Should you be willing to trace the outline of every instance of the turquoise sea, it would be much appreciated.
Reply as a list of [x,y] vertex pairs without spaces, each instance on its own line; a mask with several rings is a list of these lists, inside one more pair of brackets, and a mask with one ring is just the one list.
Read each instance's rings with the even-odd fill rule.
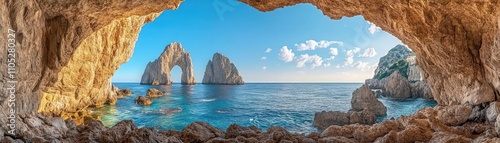
[[[292,132],[301,133],[309,133],[317,130],[312,124],[315,112],[326,111],[340,111],[347,112],[351,107],[350,102],[353,91],[362,85],[361,83],[249,83],[237,86],[227,85],[187,85],[175,84],[168,86],[141,85],[137,83],[113,83],[119,88],[129,88],[133,94],[129,97],[119,99],[114,107],[107,105],[101,108],[94,109],[94,113],[100,116],[104,125],[112,126],[122,120],[133,120],[136,125],[156,128],[160,130],[181,130],[192,122],[199,121],[207,122],[214,126],[224,130],[230,125],[234,123],[245,126],[254,125],[264,130],[271,126],[280,126]],[[424,107],[434,107],[436,102],[420,99],[398,100],[392,100],[384,98],[379,98],[388,109],[388,116],[378,118],[378,122],[388,119],[411,114]],[[166,95],[159,98],[153,99],[153,105],[144,107],[134,103],[135,96],[144,95],[148,88],[157,88],[162,91],[166,91]]]

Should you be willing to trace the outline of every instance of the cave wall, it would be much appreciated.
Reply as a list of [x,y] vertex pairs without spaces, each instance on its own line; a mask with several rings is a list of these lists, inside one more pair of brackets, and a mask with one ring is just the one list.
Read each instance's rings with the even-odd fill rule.
[[[91,1],[67,0],[5,0],[0,2],[0,29],[6,33],[0,35],[2,45],[7,45],[7,29],[11,28],[16,30],[16,41],[17,45],[16,54],[16,99],[15,111],[17,115],[37,111],[49,115],[64,115],[80,111],[89,106],[100,106],[105,103],[113,104],[114,96],[110,89],[110,78],[120,65],[129,59],[141,28],[144,23],[151,21],[166,9],[176,9],[182,0],[143,0],[139,1],[125,0]],[[0,85],[0,106],[2,111],[0,117],[4,118],[9,114],[8,99],[6,88],[10,86],[8,76],[6,64],[1,64]],[[0,59],[1,63],[7,63],[7,46],[2,46]],[[0,124],[5,125],[8,120],[0,120]]]
[[[17,55],[17,108],[18,114],[38,111],[47,114],[59,115],[65,112],[76,112],[90,105],[100,106],[105,103],[112,103],[113,95],[107,91],[110,87],[109,80],[119,65],[128,60],[141,25],[151,20],[164,10],[177,8],[182,0],[143,0],[139,1],[129,0],[90,1],[68,0],[6,0],[0,2],[0,27],[3,32],[10,28],[16,29]],[[499,23],[499,1],[477,0],[375,0],[369,1],[359,0],[240,0],[262,11],[268,11],[301,3],[311,3],[332,19],[339,19],[345,16],[363,15],[367,19],[398,38],[411,48],[419,58],[418,63],[424,71],[423,75],[430,84],[436,100],[442,105],[448,105],[469,103],[476,104],[496,100],[500,90],[500,72]],[[0,72],[0,93],[6,93],[7,72]],[[1,116],[6,116],[7,95],[1,94]],[[0,61],[6,63],[6,47],[2,46]],[[1,70],[6,69],[6,64],[0,64]],[[6,34],[0,34],[1,39],[7,39]],[[6,40],[1,40],[1,44],[6,46]]]
[[499,23],[499,1],[493,0],[373,0],[369,1],[361,0],[283,0],[240,0],[262,11],[269,11],[286,6],[290,6],[299,3],[311,3],[332,19],[339,19],[345,16],[363,15],[365,19],[373,23],[397,37],[414,51],[418,58],[418,63],[424,71],[423,77],[428,80],[432,88],[433,94],[437,102],[442,105],[465,104],[465,103],[476,104],[496,100],[500,89],[500,72]]

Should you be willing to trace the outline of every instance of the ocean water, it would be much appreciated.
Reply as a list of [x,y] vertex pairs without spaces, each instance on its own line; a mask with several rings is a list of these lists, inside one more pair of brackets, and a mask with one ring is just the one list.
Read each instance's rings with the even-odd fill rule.
[[[233,86],[229,85],[188,85],[174,84],[170,86],[163,86],[141,85],[137,83],[113,83],[120,88],[129,88],[133,94],[129,97],[119,99],[114,107],[107,105],[101,108],[93,109],[95,114],[99,115],[104,125],[112,126],[122,120],[133,120],[136,125],[156,128],[160,130],[181,130],[192,122],[199,121],[207,122],[214,126],[224,130],[230,125],[234,123],[245,126],[254,125],[264,130],[271,126],[280,126],[292,132],[301,133],[307,133],[318,131],[312,124],[315,112],[326,111],[340,111],[347,112],[351,107],[350,102],[353,91],[363,84],[357,83],[248,83],[244,85]],[[379,122],[392,117],[396,118],[402,115],[409,115],[424,107],[433,107],[437,103],[421,99],[401,100],[392,100],[384,98],[379,98],[388,108],[387,116],[377,118]],[[146,94],[147,89],[153,87],[167,92],[165,96],[153,99],[153,105],[143,107],[134,103],[135,97]]]

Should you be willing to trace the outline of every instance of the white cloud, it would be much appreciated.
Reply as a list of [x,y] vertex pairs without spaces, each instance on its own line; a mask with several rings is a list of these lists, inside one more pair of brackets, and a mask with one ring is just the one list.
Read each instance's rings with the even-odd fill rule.
[[381,28],[375,25],[374,23],[368,22],[368,23],[370,26],[368,29],[371,34],[373,34],[379,31]]
[[293,60],[295,55],[292,51],[292,49],[288,49],[287,46],[283,46],[280,50],[279,57],[280,55],[280,59],[286,62],[289,62]]
[[330,48],[330,53],[331,57],[326,59],[327,60],[333,60],[338,54],[338,49],[336,48]]
[[321,66],[323,62],[322,57],[321,57],[317,55],[313,55],[311,56],[307,54],[301,54],[297,59],[297,63],[296,67],[299,68],[300,68],[304,67],[306,63],[310,63],[312,69],[316,67]]
[[374,48],[369,48],[365,49],[364,53],[359,55],[359,57],[373,57],[377,54]]
[[340,65],[338,64],[337,63],[336,68],[340,68]]
[[346,62],[345,60],[344,65],[349,65],[353,64],[354,60],[354,54],[358,53],[359,51],[360,53],[360,48],[356,48],[358,47],[355,48],[350,50],[347,50],[346,54],[347,58],[346,56]]
[[317,48],[326,48],[333,44],[337,44],[339,46],[343,46],[343,42],[339,41],[329,41],[323,40],[319,41],[311,40],[307,40],[305,43],[295,44],[295,48],[296,46],[298,51],[311,50],[315,50]]
[[260,58],[262,59],[260,60],[266,60],[268,58],[264,56]]
[[318,47],[321,48],[326,48],[333,44],[337,44],[339,46],[343,46],[343,42],[339,41],[328,41],[322,40],[317,43],[319,44]]
[[352,65],[359,69],[361,69],[361,71],[370,70],[375,70],[375,69],[377,66],[377,64],[369,65],[369,62],[364,62],[358,61],[354,64]]
[[268,53],[272,51],[272,49],[268,48],[267,48],[265,52]]
[[262,69],[265,70],[268,68],[265,66],[263,66]]
[[331,65],[331,63],[327,63],[322,65],[325,67],[330,67]]

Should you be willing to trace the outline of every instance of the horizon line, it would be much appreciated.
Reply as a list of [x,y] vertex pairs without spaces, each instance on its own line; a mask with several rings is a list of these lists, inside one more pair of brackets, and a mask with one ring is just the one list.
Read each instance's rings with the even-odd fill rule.
[[[247,83],[364,83],[364,81],[247,81],[249,82],[244,82]],[[110,83],[140,83],[140,81],[113,81]],[[173,84],[180,84],[180,82],[173,82]],[[203,84],[200,82],[196,82],[196,84]]]

